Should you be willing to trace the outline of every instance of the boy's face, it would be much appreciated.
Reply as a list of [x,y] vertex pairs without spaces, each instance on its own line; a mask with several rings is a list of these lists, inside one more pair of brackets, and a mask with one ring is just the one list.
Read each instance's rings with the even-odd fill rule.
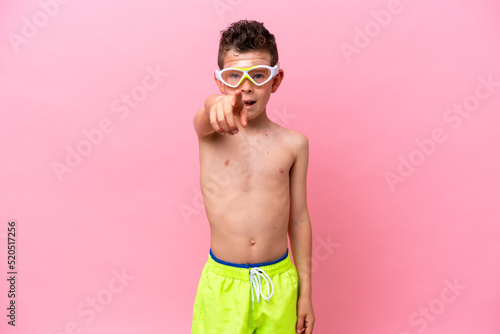
[[[261,86],[256,85],[246,78],[241,82],[239,86],[234,88],[227,86],[217,79],[215,80],[222,94],[229,95],[234,95],[239,89],[242,93],[242,97],[243,101],[255,101],[255,103],[251,105],[244,104],[248,111],[248,120],[255,118],[264,111],[271,94],[277,91],[284,76],[284,72],[281,68],[278,74],[265,84]],[[227,51],[224,57],[224,68],[233,67],[242,68],[246,68],[257,65],[265,65],[270,66],[271,56],[268,52],[260,51],[254,51],[239,53],[231,49],[232,50]]]

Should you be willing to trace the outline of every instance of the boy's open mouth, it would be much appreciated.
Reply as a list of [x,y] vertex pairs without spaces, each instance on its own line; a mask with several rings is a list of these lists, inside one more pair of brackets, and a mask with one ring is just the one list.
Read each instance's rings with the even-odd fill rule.
[[246,106],[249,106],[254,104],[255,102],[256,104],[256,101],[252,101],[248,100],[247,101],[243,101]]

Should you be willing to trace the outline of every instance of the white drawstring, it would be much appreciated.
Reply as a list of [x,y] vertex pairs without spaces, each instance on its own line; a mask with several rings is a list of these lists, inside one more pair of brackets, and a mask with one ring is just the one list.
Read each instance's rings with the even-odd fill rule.
[[[252,307],[254,310],[254,289],[257,296],[257,302],[260,302],[260,295],[265,300],[269,300],[272,296],[274,292],[274,286],[272,281],[265,271],[257,267],[250,268],[251,295],[252,297]],[[268,295],[266,298],[263,294],[262,289],[261,277],[262,279],[263,277],[267,284]],[[269,286],[271,286],[271,292],[269,292]]]

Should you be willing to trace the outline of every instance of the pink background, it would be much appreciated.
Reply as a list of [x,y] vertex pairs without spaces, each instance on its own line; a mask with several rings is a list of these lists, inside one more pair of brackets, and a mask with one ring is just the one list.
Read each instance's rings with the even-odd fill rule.
[[[213,78],[220,29],[241,18],[260,20],[276,36],[285,80],[267,107],[271,120],[304,133],[310,140],[308,202],[313,228],[313,299],[317,321],[315,333],[364,334],[465,333],[496,334],[500,333],[500,205],[499,109],[500,105],[500,3],[494,0],[390,1],[250,1],[232,0],[180,1],[64,1],[56,8],[54,0],[24,1],[0,1],[0,161],[0,244],[2,264],[0,292],[2,333],[189,333],[196,286],[209,249],[209,227],[199,194],[199,170],[197,141],[191,118],[209,94],[218,93]],[[6,233],[9,219],[18,223],[17,327],[7,326]],[[59,178],[52,165],[66,165],[68,151],[77,149],[84,153]],[[136,99],[127,106],[123,99],[127,94]],[[84,132],[94,133],[93,144],[86,139]],[[155,82],[148,72],[162,71]],[[454,106],[471,112],[458,114]],[[396,183],[386,181],[389,172]],[[483,85],[489,76],[493,84]]]

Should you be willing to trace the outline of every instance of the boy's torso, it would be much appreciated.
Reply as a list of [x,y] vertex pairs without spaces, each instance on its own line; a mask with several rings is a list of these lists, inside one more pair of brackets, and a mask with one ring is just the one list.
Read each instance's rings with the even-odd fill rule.
[[257,132],[242,131],[232,136],[227,134],[223,136],[215,133],[200,140],[200,181],[205,207],[211,230],[211,249],[217,257],[225,261],[236,263],[257,263],[271,261],[281,257],[287,249],[287,235],[290,207],[290,171],[298,151],[294,147],[298,133],[271,122],[270,126]]

